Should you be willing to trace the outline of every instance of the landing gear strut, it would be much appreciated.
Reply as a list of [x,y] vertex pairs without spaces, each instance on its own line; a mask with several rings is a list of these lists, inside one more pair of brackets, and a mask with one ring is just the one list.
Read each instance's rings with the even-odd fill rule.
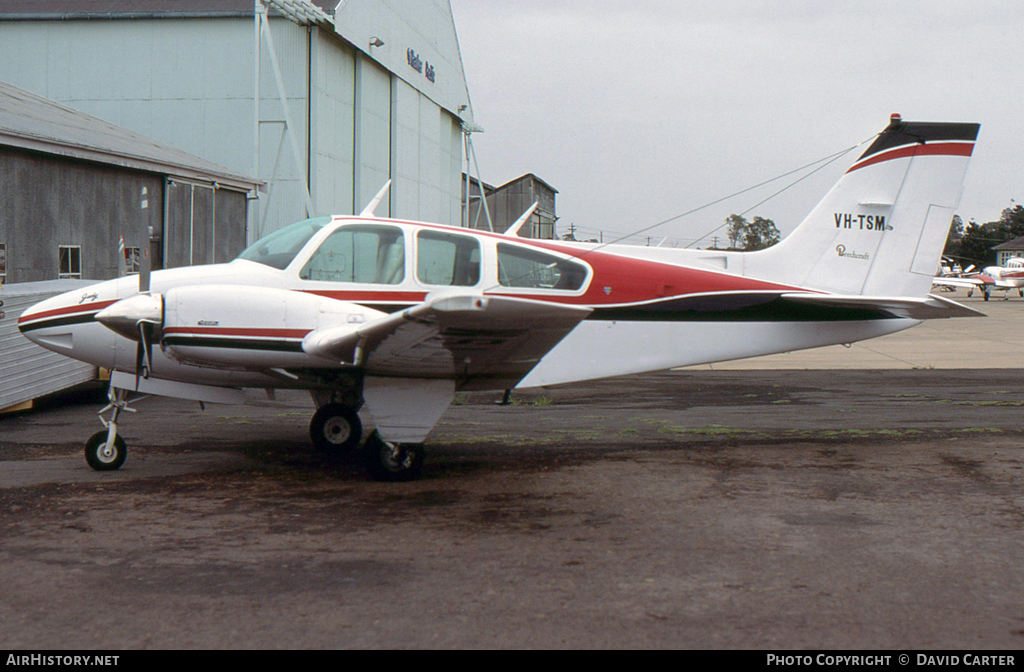
[[108,391],[109,404],[99,411],[99,415],[111,409],[111,418],[108,422],[101,417],[100,420],[106,428],[90,437],[85,446],[85,458],[90,467],[98,471],[110,471],[119,469],[123,464],[127,455],[127,447],[125,441],[117,432],[117,420],[122,411],[136,412],[128,407],[127,396],[127,391],[115,388],[111,385]]

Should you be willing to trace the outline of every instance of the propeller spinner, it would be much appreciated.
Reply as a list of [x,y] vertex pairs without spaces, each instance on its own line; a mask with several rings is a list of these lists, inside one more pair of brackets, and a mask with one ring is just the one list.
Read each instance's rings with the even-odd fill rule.
[[136,370],[144,378],[148,378],[152,367],[152,351],[150,346],[160,338],[163,324],[164,303],[162,295],[146,293],[136,294],[113,304],[96,314],[95,319],[102,324],[116,333],[139,343],[136,359]]

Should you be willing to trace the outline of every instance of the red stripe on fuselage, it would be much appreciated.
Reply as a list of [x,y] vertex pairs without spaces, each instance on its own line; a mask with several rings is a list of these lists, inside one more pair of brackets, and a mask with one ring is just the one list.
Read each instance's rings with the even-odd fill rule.
[[41,312],[24,313],[19,317],[18,324],[20,325],[47,319],[58,317],[71,317],[79,314],[96,313],[118,301],[119,299],[96,302],[80,305],[78,304]]
[[961,156],[968,157],[972,155],[974,143],[960,142],[940,142],[936,143],[907,145],[875,154],[853,165],[846,173],[850,173],[865,167],[891,160],[910,157],[943,155],[948,156]]

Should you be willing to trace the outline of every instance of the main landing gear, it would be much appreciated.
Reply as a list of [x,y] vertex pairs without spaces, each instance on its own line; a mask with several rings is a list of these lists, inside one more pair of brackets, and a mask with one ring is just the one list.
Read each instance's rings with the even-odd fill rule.
[[[375,429],[365,442],[359,456],[365,468],[374,480],[389,482],[411,481],[418,477],[423,466],[425,452],[423,444],[392,443],[384,440]],[[337,402],[329,402],[318,408],[311,421],[309,430],[312,443],[319,449],[335,453],[347,453],[357,448],[362,437],[362,424],[359,418],[357,407]]]
[[328,403],[317,410],[310,423],[310,436],[313,443],[318,449],[347,452],[358,446],[362,435],[362,425],[355,408],[338,403]]
[[393,443],[383,440],[375,430],[367,440],[363,450],[363,462],[366,469],[375,480],[387,482],[398,482],[415,480],[420,474],[425,456],[424,444]]

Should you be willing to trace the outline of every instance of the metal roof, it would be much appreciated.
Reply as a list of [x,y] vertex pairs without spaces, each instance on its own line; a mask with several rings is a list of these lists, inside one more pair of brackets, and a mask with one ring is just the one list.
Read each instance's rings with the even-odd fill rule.
[[0,144],[40,152],[182,178],[217,183],[222,186],[248,191],[258,188],[264,182],[238,173],[173,147],[0,81]]
[[[254,0],[4,0],[0,5],[0,20],[18,20],[126,18],[146,16],[164,16],[171,18],[178,16],[252,16],[254,11]],[[332,14],[339,2],[335,0],[272,0],[267,4],[278,5],[277,9],[289,16],[294,13],[309,20],[321,19],[321,13]]]
[[993,250],[1024,250],[1024,237],[1018,237],[1016,238],[998,245],[991,248]]

